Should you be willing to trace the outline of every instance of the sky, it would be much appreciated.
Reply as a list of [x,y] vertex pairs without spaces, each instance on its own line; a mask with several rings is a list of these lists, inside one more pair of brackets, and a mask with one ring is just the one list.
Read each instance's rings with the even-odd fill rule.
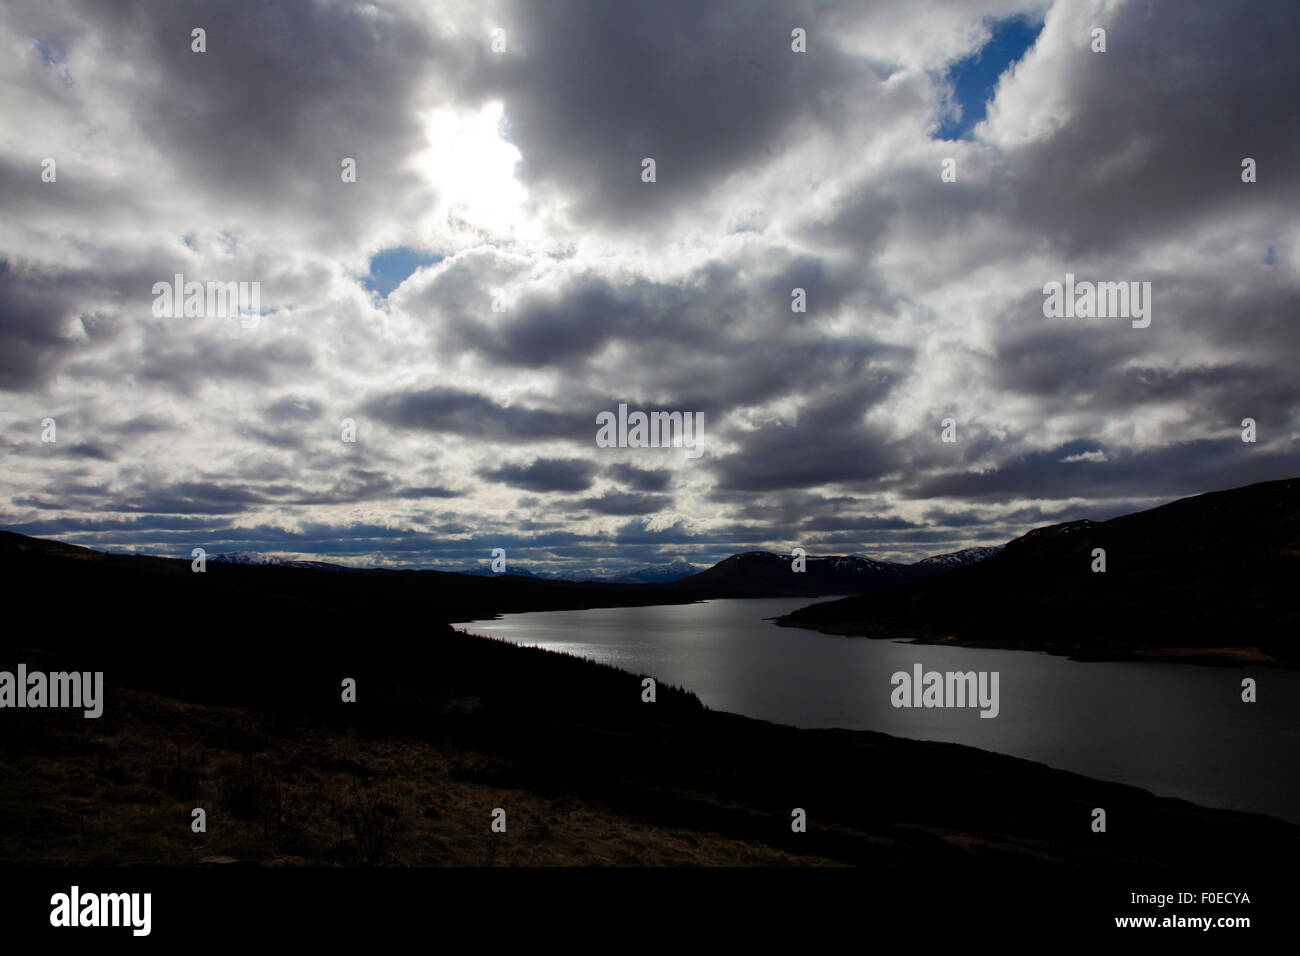
[[[1194,494],[1299,474],[1300,242],[1299,4],[1289,2],[730,0],[451,2],[7,0],[0,20],[0,528],[101,548],[178,556],[242,549],[370,566],[457,567],[488,562],[497,547],[517,566],[579,569],[718,559],[753,549],[908,559],[1007,540],[1045,523],[1123,514]],[[698,450],[601,446],[596,417],[619,406],[703,416]],[[1045,316],[1045,286],[1078,281],[1150,283],[1150,319]],[[157,284],[256,282],[255,308],[196,316],[159,306]]]

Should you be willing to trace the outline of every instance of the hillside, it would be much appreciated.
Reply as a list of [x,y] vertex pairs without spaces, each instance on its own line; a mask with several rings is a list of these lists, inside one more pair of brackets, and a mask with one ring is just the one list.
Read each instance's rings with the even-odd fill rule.
[[[988,559],[929,580],[908,582],[890,590],[809,606],[781,618],[780,623],[834,633],[1040,650],[1083,658],[1130,658],[1217,661],[1252,659],[1300,663],[1300,647],[1295,638],[1300,612],[1295,586],[1300,570],[1300,479],[1288,479],[1196,496],[1103,522],[1074,521],[1033,530]],[[1093,550],[1105,550],[1106,571],[1093,572]]]
[[[0,574],[36,613],[0,634],[0,668],[105,671],[105,702],[97,721],[69,711],[9,710],[0,724],[0,863],[31,865],[191,865],[229,861],[270,865],[687,863],[768,864],[846,863],[908,868],[1017,867],[1206,866],[1222,878],[1285,864],[1300,845],[1300,828],[1256,815],[1216,811],[965,747],[836,730],[799,730],[706,710],[690,693],[661,685],[655,704],[642,703],[640,676],[560,655],[461,634],[437,620],[457,611],[459,591],[473,604],[531,585],[454,576],[227,565],[198,576],[184,561],[119,557],[8,536],[0,541]],[[1090,831],[1090,811],[1100,804],[1115,822],[1103,841]],[[509,832],[493,838],[486,823],[493,807],[508,808]],[[208,810],[208,833],[190,832],[190,808]],[[808,833],[790,831],[791,807],[808,809]],[[357,702],[341,703],[340,681],[356,680]],[[580,592],[546,581],[548,595]]]
[[[366,612],[429,622],[460,622],[491,617],[499,613],[690,602],[699,595],[666,591],[659,585],[568,582],[512,574],[485,576],[427,570],[337,569],[319,562],[282,562],[275,560],[251,563],[209,560],[204,574],[192,572],[189,560],[140,555],[111,554],[0,530],[0,562],[6,563],[21,555],[25,560],[13,572],[33,579],[45,573],[69,575],[69,594],[84,586],[111,591],[115,581],[150,580],[155,586],[155,599],[179,619],[205,615],[217,606],[233,601],[247,604],[266,594],[321,610],[343,613]],[[284,620],[280,625],[291,629],[293,622]],[[74,558],[69,565],[57,559]]]

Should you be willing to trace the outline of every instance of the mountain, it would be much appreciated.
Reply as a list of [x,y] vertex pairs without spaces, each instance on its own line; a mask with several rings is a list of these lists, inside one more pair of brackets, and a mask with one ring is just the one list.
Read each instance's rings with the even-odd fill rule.
[[803,572],[792,569],[792,556],[758,551],[734,555],[706,570],[673,583],[672,587],[716,597],[760,597],[813,596],[869,593],[940,574],[956,567],[981,561],[999,548],[972,548],[930,558],[911,564],[878,560],[859,555],[807,557]]
[[679,558],[666,564],[641,568],[612,578],[614,583],[660,583],[674,581],[689,577],[706,569],[702,567],[693,565],[683,559]]
[[641,584],[670,582],[695,574],[704,569],[679,558],[667,564],[623,571],[611,570],[582,570],[578,571],[558,570],[533,570],[512,566],[500,575],[489,567],[478,566],[461,570],[456,573],[489,577],[511,575],[548,580],[587,583]]
[[281,559],[256,552],[237,550],[229,552],[225,552],[214,555],[209,558],[212,562],[252,565],[282,565],[286,563],[285,559]]
[[916,563],[915,567],[934,568],[942,570],[949,570],[953,568],[975,563],[986,559],[1001,551],[1006,545],[1000,545],[989,547],[974,547],[953,552],[928,557]]
[[539,573],[539,576],[549,580],[557,580],[584,583],[609,583],[614,581],[619,573],[614,571],[594,570],[581,570],[577,571],[567,570],[557,570]]
[[246,565],[262,565],[317,569],[324,570],[352,570],[344,566],[327,562],[286,559],[250,551],[237,550],[229,552],[223,552],[207,557],[210,562]]
[[[327,562],[287,559],[252,551],[238,550],[208,556],[209,564],[256,567],[266,566],[386,574],[413,573],[434,575],[439,582],[463,577],[528,579],[539,584],[549,582],[565,584],[639,586],[639,590],[613,593],[600,589],[556,592],[553,599],[538,592],[523,600],[529,609],[542,610],[554,607],[638,605],[657,603],[677,603],[716,597],[817,596],[839,594],[858,594],[933,575],[982,560],[1000,551],[1001,546],[972,548],[927,558],[913,564],[875,560],[861,555],[807,557],[805,572],[792,572],[790,556],[766,552],[736,554],[707,569],[678,558],[666,564],[625,571],[610,570],[580,571],[531,570],[509,564],[506,573],[494,573],[488,565],[449,571],[426,571],[352,568]],[[110,553],[9,532],[0,532],[5,546],[14,550],[56,551],[96,558],[158,559],[147,555]]]
[[543,575],[535,574],[527,569],[515,567],[508,567],[506,571],[502,572],[493,571],[490,567],[471,567],[458,570],[452,573],[481,577],[493,577],[516,576],[532,578],[542,578]]
[[[781,618],[779,623],[835,633],[1038,650],[1090,659],[1173,659],[1215,662],[1253,660],[1300,663],[1295,633],[1300,619],[1295,583],[1300,577],[1300,479],[1286,479],[1182,499],[1161,507],[1100,522],[1073,521],[1032,530],[986,559],[927,580],[908,581],[893,589],[803,608]],[[1105,571],[1093,571],[1097,549],[1104,550]]]
[[796,572],[792,566],[792,558],[788,555],[757,551],[733,555],[704,571],[674,583],[674,587],[724,597],[772,597],[859,593],[895,585],[908,579],[907,565],[852,556],[807,557],[804,571]]
[[505,572],[495,572],[488,566],[477,566],[460,569],[453,573],[482,577],[498,577],[515,576],[548,581],[562,581],[576,583],[590,583],[613,582],[615,577],[613,572],[548,570],[543,569],[533,570],[514,565],[508,565]]
[[804,572],[792,571],[791,556],[758,551],[733,555],[706,569],[679,558],[669,563],[627,571],[533,571],[512,567],[504,574],[497,574],[483,566],[464,569],[457,573],[481,577],[502,577],[510,575],[545,580],[591,583],[660,585],[665,590],[682,591],[692,600],[719,597],[745,597],[815,596],[864,593],[931,576],[985,559],[1003,548],[999,546],[971,548],[927,558],[913,564],[877,560],[861,555],[807,557]]

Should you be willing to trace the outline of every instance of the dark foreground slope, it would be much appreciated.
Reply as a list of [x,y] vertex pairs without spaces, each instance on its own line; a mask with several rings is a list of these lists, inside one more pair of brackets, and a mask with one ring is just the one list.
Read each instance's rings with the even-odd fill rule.
[[[963,747],[899,740],[881,734],[798,730],[708,711],[687,693],[661,685],[655,704],[642,703],[640,677],[564,656],[465,635],[437,622],[446,612],[432,595],[420,617],[421,593],[361,601],[338,572],[253,567],[228,577],[191,575],[187,563],[139,559],[108,563],[72,549],[0,547],[0,569],[26,624],[8,626],[0,639],[0,669],[104,670],[107,689],[103,718],[46,710],[0,710],[0,862],[189,865],[218,859],[257,863],[843,863],[901,867],[1190,865],[1257,875],[1294,857],[1300,829],[1265,817],[1214,811]],[[286,574],[328,577],[332,600],[315,604]],[[490,834],[491,811],[506,809],[508,833]],[[790,812],[807,810],[808,833],[791,833]],[[1094,807],[1107,809],[1108,833],[1090,831]],[[189,829],[195,806],[209,814],[206,834]],[[342,679],[357,680],[357,702],[340,702]]]
[[[784,616],[779,623],[836,633],[1042,650],[1085,658],[1134,658],[1215,661],[1248,659],[1300,663],[1300,590],[1300,479],[1287,479],[1183,499],[1161,507],[1103,522],[1077,521],[1037,529],[1011,542],[994,557],[929,580],[904,584],[883,592],[814,605]],[[1093,572],[1093,550],[1105,550],[1106,572]]]

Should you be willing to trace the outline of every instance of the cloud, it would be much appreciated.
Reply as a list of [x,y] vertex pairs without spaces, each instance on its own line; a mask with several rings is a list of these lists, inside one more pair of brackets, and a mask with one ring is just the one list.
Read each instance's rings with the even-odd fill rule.
[[574,417],[542,409],[514,406],[502,407],[485,396],[444,387],[435,387],[424,390],[381,395],[366,403],[365,411],[384,423],[397,428],[416,429],[492,439],[518,441],[540,441],[577,437],[578,429]]
[[612,479],[641,492],[661,492],[667,490],[672,480],[672,471],[664,469],[645,469],[626,463],[618,463],[607,467],[606,474]]
[[537,492],[566,491],[582,491],[591,486],[596,468],[592,462],[576,459],[536,459],[526,465],[505,465],[495,468],[483,468],[478,473],[481,477],[526,490]]
[[[612,5],[594,0],[371,3],[327,0],[159,5],[141,0],[15,0],[0,8],[0,101],[7,127],[0,153],[0,522],[92,543],[181,553],[202,543],[398,565],[482,560],[502,540],[528,561],[568,566],[792,545],[905,557],[1007,538],[1044,524],[1297,473],[1300,276],[1294,43],[1300,12],[1292,2],[1182,4],[1171,0],[919,0],[907,4],[758,0]],[[987,91],[987,112],[958,142],[933,139],[954,97],[950,68],[985,49],[1000,22],[1043,23],[1033,46]],[[1069,273],[1091,281],[1151,281],[1153,321],[1045,319],[1042,286]],[[594,416],[618,407],[704,414],[703,457],[691,460],[671,449],[598,449]],[[180,273],[193,282],[259,282],[258,317],[155,317],[152,287]],[[1107,52],[1090,51],[1092,27],[1107,29]],[[1258,422],[1258,442],[1239,440],[1245,417]],[[807,53],[790,49],[793,27],[807,30]],[[191,51],[194,26],[207,30],[207,53]],[[657,182],[640,181],[644,157],[656,158]],[[506,52],[491,50],[491,27],[506,30]],[[1244,157],[1256,160],[1257,182],[1241,181]],[[44,419],[57,421],[58,441],[42,441]],[[356,159],[356,182],[341,177],[343,158]],[[939,179],[943,160],[955,161],[956,182]],[[951,417],[958,441],[939,437]]]
[[601,496],[585,498],[579,503],[581,507],[601,515],[641,515],[655,513],[670,507],[672,502],[671,497],[664,495],[653,495],[630,492],[610,491]]

